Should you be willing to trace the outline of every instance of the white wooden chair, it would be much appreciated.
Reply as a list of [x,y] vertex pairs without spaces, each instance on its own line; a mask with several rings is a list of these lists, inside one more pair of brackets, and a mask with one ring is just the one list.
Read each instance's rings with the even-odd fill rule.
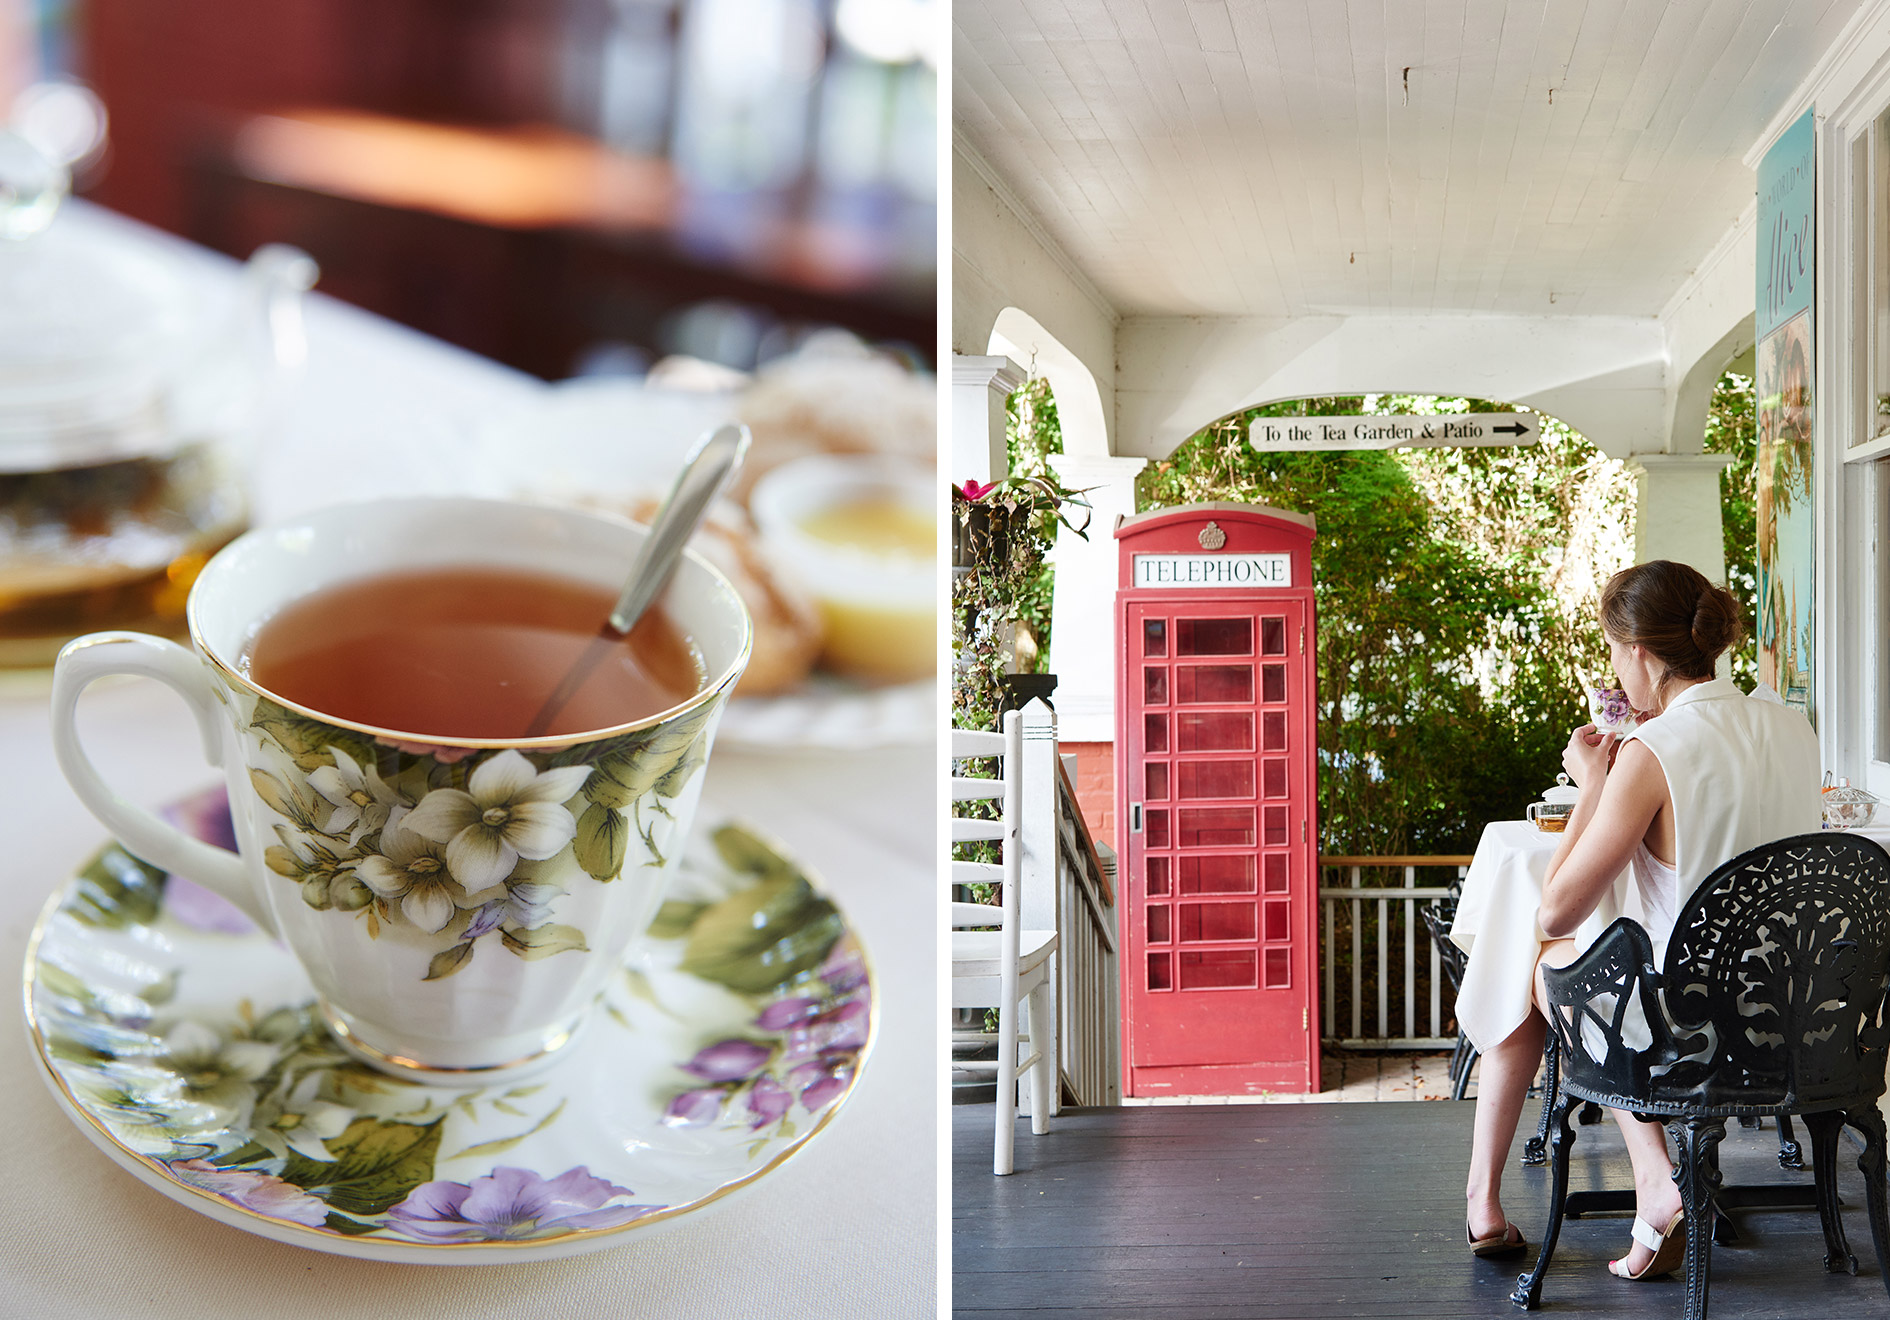
[[[1022,755],[1021,716],[1014,711],[1005,714],[1002,733],[952,730],[950,752],[953,762],[974,758],[1000,758],[1000,779],[959,778],[953,765],[951,842],[995,841],[1001,845],[1002,864],[952,861],[951,884],[994,883],[1000,885],[1000,904],[952,902],[952,1008],[998,1008],[995,1171],[999,1175],[1012,1173],[1018,1074],[1032,1068],[1029,1091],[1032,1133],[1045,1133],[1056,1100],[1057,1054],[1050,960],[1058,945],[1055,931],[1020,931]],[[968,819],[957,815],[957,803],[993,799],[1002,802],[1000,820]],[[990,1040],[984,1033],[962,1033],[954,1036],[955,1044],[970,1039]],[[1018,1006],[1027,1007],[1028,1029],[1019,1030]],[[1028,1044],[1030,1052],[1020,1059],[1020,1049]],[[996,927],[969,931],[963,927]]]

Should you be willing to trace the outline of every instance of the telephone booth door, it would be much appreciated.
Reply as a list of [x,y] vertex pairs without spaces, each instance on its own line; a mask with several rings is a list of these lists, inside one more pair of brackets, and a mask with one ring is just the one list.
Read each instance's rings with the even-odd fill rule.
[[1118,793],[1126,866],[1124,954],[1126,1090],[1132,1096],[1317,1090],[1318,1083],[1316,890],[1310,592],[1241,589],[1127,590],[1118,597],[1122,663],[1119,688]]

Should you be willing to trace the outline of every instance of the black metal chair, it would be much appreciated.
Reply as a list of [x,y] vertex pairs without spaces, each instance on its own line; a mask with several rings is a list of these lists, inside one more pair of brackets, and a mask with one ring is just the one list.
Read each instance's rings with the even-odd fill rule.
[[[1803,1115],[1810,1136],[1827,1271],[1858,1268],[1844,1237],[1835,1184],[1836,1143],[1847,1123],[1865,1138],[1861,1159],[1873,1241],[1887,1291],[1890,1283],[1890,1212],[1886,1206],[1886,1131],[1877,1103],[1886,1086],[1886,992],[1890,987],[1890,855],[1870,840],[1836,832],[1798,836],[1750,850],[1715,870],[1686,902],[1659,970],[1646,931],[1631,919],[1616,920],[1574,964],[1544,974],[1561,1056],[1562,1088],[1553,1105],[1550,1214],[1536,1266],[1519,1279],[1511,1300],[1527,1310],[1536,1306],[1563,1220],[1573,1134],[1568,1111],[1587,1100],[1667,1124],[1679,1147],[1678,1182],[1687,1219],[1687,1320],[1705,1320],[1714,1213],[1743,1204],[1777,1204],[1760,1194],[1737,1200],[1722,1186],[1716,1155],[1728,1118]],[[1642,1050],[1623,1041],[1624,1021],[1638,1002],[1652,1039]]]
[[[1455,1000],[1460,993],[1466,955],[1448,938],[1460,896],[1460,884],[1452,883],[1448,896],[1436,899],[1418,910],[1439,958],[1439,965]],[[1471,1071],[1479,1052],[1459,1027],[1448,1070],[1452,1085],[1451,1099],[1457,1101],[1464,1099]]]

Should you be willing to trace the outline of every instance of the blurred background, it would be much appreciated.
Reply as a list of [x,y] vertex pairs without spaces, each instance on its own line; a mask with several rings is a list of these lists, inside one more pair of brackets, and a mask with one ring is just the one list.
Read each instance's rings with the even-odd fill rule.
[[[935,355],[936,102],[935,0],[269,0],[0,0],[0,101],[72,140],[78,194],[239,258],[268,242],[289,242],[316,258],[325,292],[549,380],[582,374],[636,376],[665,355],[682,354],[746,371],[793,350],[818,328],[840,327],[926,367]],[[87,148],[89,106],[87,88],[109,119],[109,135]]]

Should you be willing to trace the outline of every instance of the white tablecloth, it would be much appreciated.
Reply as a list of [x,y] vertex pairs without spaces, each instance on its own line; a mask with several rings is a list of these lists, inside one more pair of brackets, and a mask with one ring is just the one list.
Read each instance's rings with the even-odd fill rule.
[[[1461,1028],[1478,1049],[1486,1051],[1503,1040],[1525,1021],[1530,1008],[1534,968],[1545,936],[1537,920],[1547,868],[1563,834],[1542,832],[1530,821],[1500,821],[1487,824],[1465,879],[1451,934],[1452,940],[1468,957],[1455,1012]],[[1619,915],[1639,915],[1630,910],[1631,887],[1625,870],[1576,933],[1578,947],[1586,947]]]
[[[782,839],[823,878],[864,940],[881,979],[881,1035],[856,1092],[828,1132],[747,1194],[646,1242],[552,1263],[458,1268],[396,1266],[344,1259],[274,1243],[207,1220],[138,1183],[94,1148],[57,1107],[40,1079],[17,1004],[0,1016],[0,1112],[9,1124],[0,1224],[0,1315],[50,1320],[283,1316],[432,1318],[633,1317],[931,1316],[936,1311],[938,1095],[936,1054],[935,759],[930,746],[841,754],[715,750],[702,810],[738,814]],[[310,366],[261,469],[258,505],[265,520],[354,495],[479,489],[461,449],[470,426],[489,409],[511,406],[541,387],[527,377],[320,297],[309,308]],[[52,760],[44,680],[0,678],[0,801],[8,848],[0,965],[17,969],[41,903],[102,841],[102,831],[67,789]],[[124,795],[152,807],[215,781],[183,703],[152,683],[99,684],[81,709],[81,735]],[[80,219],[175,256],[207,281],[234,278],[233,264],[83,209]]]

